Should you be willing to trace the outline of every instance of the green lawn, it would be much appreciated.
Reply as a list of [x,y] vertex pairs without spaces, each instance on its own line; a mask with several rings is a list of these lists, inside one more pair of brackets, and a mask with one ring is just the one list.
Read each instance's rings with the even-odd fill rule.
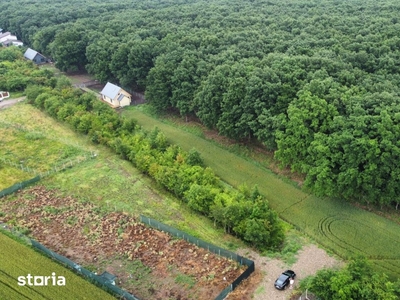
[[[56,263],[50,259],[36,252],[32,249],[14,240],[0,232],[0,299],[10,299],[14,300],[25,299],[39,300],[44,299],[69,299],[73,300],[78,299],[111,299],[115,299],[114,297],[75,274],[70,270]],[[50,285],[44,286],[29,286],[27,280],[24,286],[18,285],[18,276],[28,277],[28,273],[33,276],[51,276],[54,271],[57,280],[62,275],[65,279],[65,286]]]
[[124,109],[124,115],[136,119],[140,125],[149,130],[157,127],[165,133],[170,142],[178,144],[184,149],[189,150],[194,147],[200,152],[205,162],[209,166],[225,181],[235,187],[245,183],[249,186],[258,185],[260,192],[264,194],[272,207],[278,212],[281,218],[292,224],[297,228],[314,239],[327,248],[344,258],[361,253],[368,257],[378,269],[385,270],[385,272],[394,277],[400,278],[400,252],[397,247],[400,243],[400,225],[370,212],[358,209],[343,201],[326,198],[318,198],[304,192],[290,183],[284,181],[270,171],[254,161],[240,157],[215,144],[189,132],[180,129],[175,126],[161,122],[135,108]]
[[0,191],[9,187],[19,182],[24,181],[30,179],[34,177],[33,175],[18,168],[4,164],[3,165],[0,159]]

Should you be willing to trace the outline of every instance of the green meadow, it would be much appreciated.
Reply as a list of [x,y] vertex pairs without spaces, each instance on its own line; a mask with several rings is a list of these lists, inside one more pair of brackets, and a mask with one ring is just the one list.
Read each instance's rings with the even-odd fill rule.
[[[70,270],[56,263],[50,259],[40,254],[27,246],[22,244],[0,232],[0,299],[10,299],[14,300],[31,299],[39,300],[44,299],[69,299],[73,300],[78,299],[115,299],[114,297],[74,273]],[[52,276],[53,271],[55,274],[54,278],[59,279],[59,275],[65,278],[65,285],[58,286],[53,284],[52,280],[48,281],[48,286],[36,286],[28,285],[28,280],[25,280],[25,285],[21,286],[17,282],[23,283],[17,279],[21,276],[27,277],[29,273],[32,276]],[[37,280],[38,284],[42,280]],[[30,283],[33,284],[33,278]]]
[[149,130],[157,127],[166,134],[169,141],[177,144],[187,151],[194,147],[200,152],[206,164],[212,168],[218,176],[229,184],[236,187],[244,183],[250,187],[257,184],[260,192],[266,196],[272,208],[276,210],[281,218],[290,223],[300,231],[306,234],[331,251],[345,259],[353,255],[362,254],[369,258],[377,269],[385,271],[390,276],[400,278],[400,252],[397,247],[400,243],[400,226],[395,223],[373,213],[353,207],[352,205],[339,199],[319,198],[306,193],[291,183],[283,180],[270,171],[251,159],[246,159],[219,146],[214,142],[208,141],[200,136],[160,121],[148,115],[136,108],[132,107],[124,111],[124,115],[136,119],[140,125]]

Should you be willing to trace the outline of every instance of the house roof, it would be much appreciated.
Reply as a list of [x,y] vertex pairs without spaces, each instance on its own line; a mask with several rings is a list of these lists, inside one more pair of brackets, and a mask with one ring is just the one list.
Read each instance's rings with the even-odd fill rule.
[[28,48],[24,54],[24,57],[30,60],[33,60],[38,53],[38,52],[30,48]]
[[23,42],[19,40],[13,39],[8,39],[2,42],[4,46],[5,45],[14,44],[14,45],[17,44],[23,44]]
[[10,32],[6,32],[1,34],[0,35],[0,39],[7,36],[11,35],[11,33]]
[[117,95],[121,88],[109,82],[108,81],[106,85],[101,92],[101,94],[106,96],[112,99],[114,99]]

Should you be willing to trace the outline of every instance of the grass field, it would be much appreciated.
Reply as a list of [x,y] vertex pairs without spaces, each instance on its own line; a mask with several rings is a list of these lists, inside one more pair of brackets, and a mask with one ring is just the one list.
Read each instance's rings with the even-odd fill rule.
[[[25,299],[39,300],[44,299],[69,299],[73,300],[78,299],[115,299],[114,297],[75,274],[73,272],[38,253],[26,246],[14,240],[0,232],[0,299],[10,299],[14,300]],[[55,286],[51,285],[43,286],[29,286],[27,283],[23,286],[18,285],[18,277],[21,276],[27,277],[29,273],[33,276],[51,276],[54,271],[55,277],[62,276],[65,278],[65,286]]]
[[15,167],[6,165],[7,164],[2,164],[0,160],[0,191],[13,185],[19,182],[24,181],[30,179],[34,177],[31,173],[27,172]]
[[32,173],[31,178],[37,173],[45,172],[61,166],[64,164],[71,164],[78,158],[83,158],[90,155],[90,152],[80,146],[76,141],[72,141],[68,135],[61,134],[61,132],[52,129],[57,127],[57,123],[48,121],[47,124],[43,124],[43,119],[37,115],[30,112],[28,106],[23,104],[18,104],[12,108],[1,111],[0,132],[0,155],[3,165],[13,166],[23,171]]
[[188,150],[194,147],[200,152],[205,162],[209,166],[225,181],[231,185],[236,187],[244,183],[250,186],[257,184],[259,189],[267,198],[270,204],[279,214],[281,218],[289,222],[301,231],[335,253],[344,258],[357,254],[363,254],[373,262],[377,269],[382,270],[392,277],[400,278],[400,252],[397,247],[400,243],[400,225],[370,212],[359,209],[339,199],[320,198],[307,194],[292,184],[284,181],[270,171],[254,161],[241,157],[220,147],[215,143],[208,141],[196,134],[191,133],[157,120],[136,108],[132,107],[124,111],[124,115],[136,119],[140,125],[149,130],[157,127],[165,133],[170,142],[180,145],[183,149]]

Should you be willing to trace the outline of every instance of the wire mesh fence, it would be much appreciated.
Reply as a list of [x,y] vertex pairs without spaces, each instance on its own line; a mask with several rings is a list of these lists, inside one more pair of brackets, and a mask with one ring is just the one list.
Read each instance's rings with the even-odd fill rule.
[[33,168],[31,168],[21,163],[16,163],[10,159],[1,157],[0,161],[9,166],[20,169],[25,172],[31,173],[39,176],[42,178],[64,170],[65,170],[90,159],[97,157],[97,153],[91,152],[89,153],[85,153],[79,156],[65,160],[58,164],[53,166],[49,169],[45,171],[40,171],[40,172]]
[[222,300],[232,291],[244,280],[250,276],[255,270],[255,265],[254,261],[248,259],[230,251],[219,247],[192,236],[184,232],[159,222],[153,219],[140,215],[140,221],[143,223],[162,231],[167,232],[172,235],[179,238],[183,239],[190,243],[207,250],[213,253],[230,259],[237,262],[241,265],[247,266],[247,269],[216,297],[215,300]]
[[125,290],[120,288],[116,286],[114,281],[100,275],[98,275],[83,267],[71,260],[49,249],[40,243],[33,239],[31,239],[16,229],[7,225],[6,223],[0,222],[0,228],[8,232],[22,240],[27,244],[38,250],[42,253],[55,260],[65,266],[71,269],[81,275],[90,282],[95,284],[101,288],[116,295],[120,296],[119,300],[120,299],[131,300],[141,300]]
[[22,182],[17,183],[7,188],[0,191],[0,198],[7,195],[11,194],[21,189],[22,189],[31,184],[39,181],[41,178],[40,176],[36,176],[36,177],[30,179]]
[[109,280],[99,275],[95,274],[89,270],[77,264],[73,261],[47,248],[40,243],[32,239],[29,239],[33,247],[39,250],[48,256],[56,260],[66,266],[72,269],[76,272],[82,275],[83,277],[96,284],[105,290],[110,291],[115,294],[120,296],[127,300],[139,300],[138,298],[124,290],[115,285],[114,281]]

